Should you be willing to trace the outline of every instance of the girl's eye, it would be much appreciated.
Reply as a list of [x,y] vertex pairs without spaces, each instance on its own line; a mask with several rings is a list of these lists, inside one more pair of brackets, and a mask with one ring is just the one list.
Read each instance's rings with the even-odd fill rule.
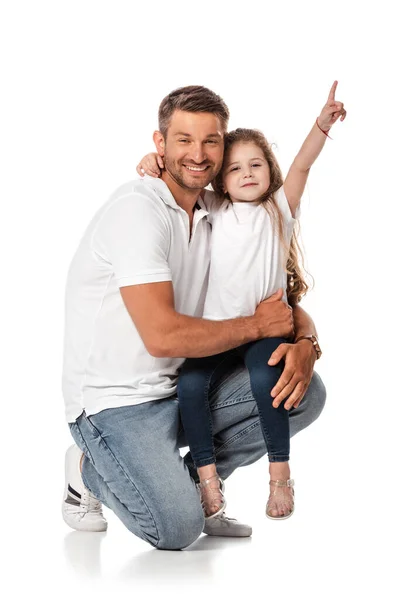
[[231,172],[239,169],[239,167],[233,167],[231,170]]
[[258,164],[253,164],[250,166],[255,167],[259,167],[262,165]]

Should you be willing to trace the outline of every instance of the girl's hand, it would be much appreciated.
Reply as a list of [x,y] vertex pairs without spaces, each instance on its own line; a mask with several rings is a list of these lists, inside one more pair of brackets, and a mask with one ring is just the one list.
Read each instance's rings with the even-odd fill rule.
[[150,153],[145,155],[137,166],[136,170],[141,177],[145,174],[149,175],[153,177],[160,177],[161,173],[161,169],[164,169],[164,163],[162,158],[159,154],[155,153]]
[[335,100],[335,94],[338,83],[338,81],[334,81],[329,94],[327,102],[323,108],[317,120],[318,126],[324,131],[328,131],[332,126],[338,119],[340,116],[340,120],[343,121],[347,114],[345,109],[343,103]]

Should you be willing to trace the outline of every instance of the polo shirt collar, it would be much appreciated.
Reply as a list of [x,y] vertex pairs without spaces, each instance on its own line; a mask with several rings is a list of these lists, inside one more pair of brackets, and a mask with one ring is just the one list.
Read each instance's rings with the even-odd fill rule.
[[[178,210],[182,210],[180,206],[176,203],[175,199],[172,194],[165,182],[160,178],[155,178],[145,174],[143,178],[147,185],[149,185],[167,205],[173,208]],[[209,214],[203,201],[200,195],[197,201],[195,207],[199,209],[204,215]]]

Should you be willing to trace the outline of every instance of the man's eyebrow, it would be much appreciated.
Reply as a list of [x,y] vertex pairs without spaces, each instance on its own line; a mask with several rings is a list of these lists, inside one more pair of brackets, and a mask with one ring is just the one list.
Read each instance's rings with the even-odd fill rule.
[[[211,138],[217,138],[222,139],[223,136],[219,133],[213,133],[206,136],[206,139]],[[191,134],[183,132],[177,132],[173,135],[178,136],[191,137]]]

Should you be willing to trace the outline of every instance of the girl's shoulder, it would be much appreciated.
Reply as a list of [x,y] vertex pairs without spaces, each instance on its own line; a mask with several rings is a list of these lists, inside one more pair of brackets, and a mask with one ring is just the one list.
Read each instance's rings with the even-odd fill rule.
[[220,198],[214,191],[206,189],[203,195],[203,201],[206,209],[210,214],[212,216],[218,213],[226,203],[226,201]]

